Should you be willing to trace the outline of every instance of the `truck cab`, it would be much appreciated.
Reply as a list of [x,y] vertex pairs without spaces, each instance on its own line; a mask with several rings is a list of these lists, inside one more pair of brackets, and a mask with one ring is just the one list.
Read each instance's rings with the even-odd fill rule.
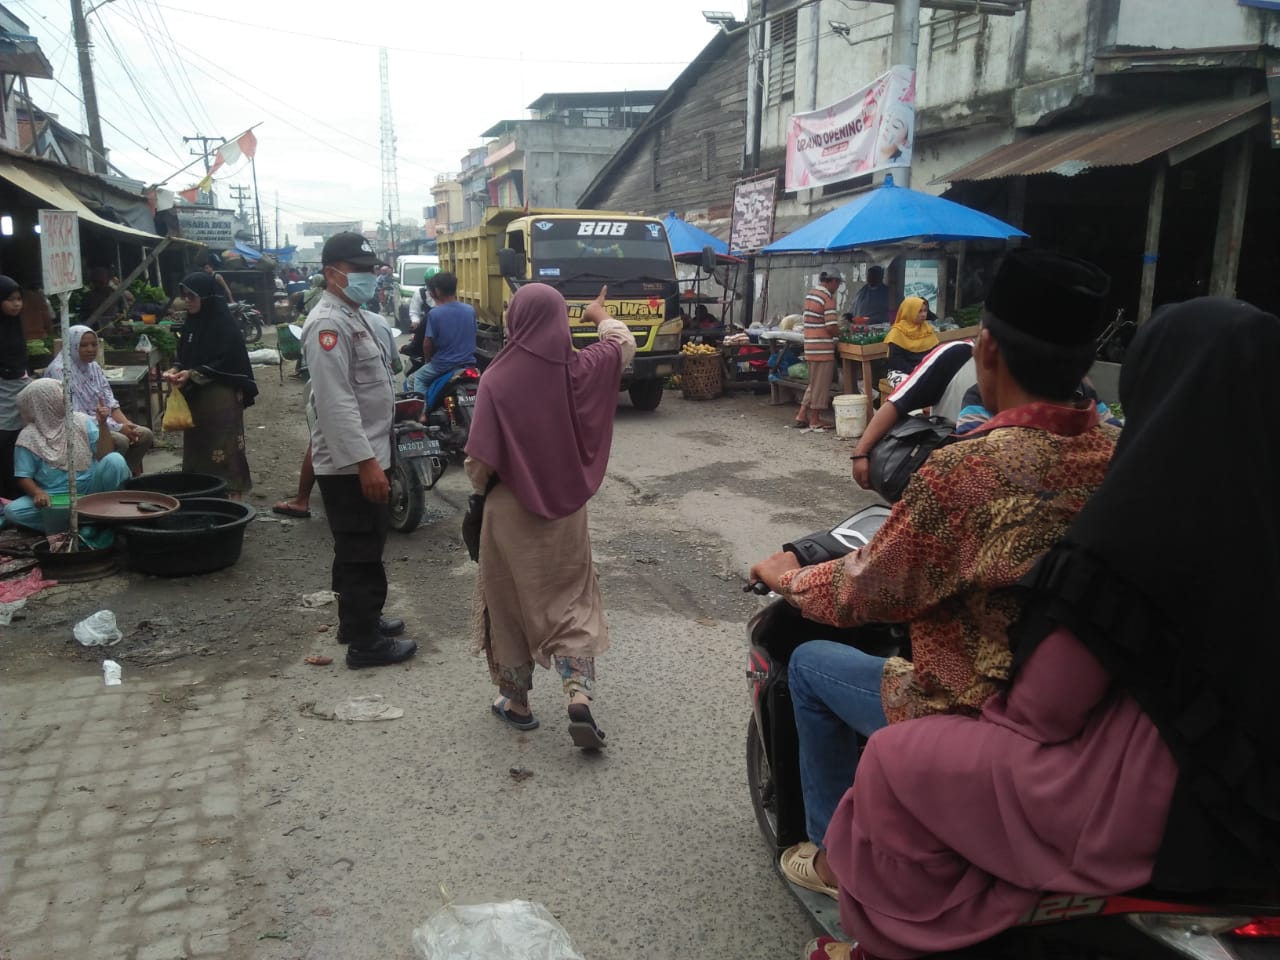
[[538,282],[556,287],[566,299],[571,336],[577,349],[597,340],[595,327],[583,320],[584,307],[607,285],[606,309],[627,325],[637,339],[637,356],[624,372],[622,385],[637,408],[651,410],[659,406],[666,378],[679,372],[681,323],[674,261],[664,226],[659,219],[611,212],[562,210],[551,211],[491,210],[482,226],[447,235],[440,242],[442,265],[459,276],[459,297],[477,308],[477,353],[483,363],[493,357],[505,342],[505,305],[512,291],[525,283]]
[[396,288],[397,296],[395,310],[399,328],[403,331],[409,330],[409,317],[410,302],[431,276],[440,270],[439,257],[434,255],[402,255],[395,259],[394,271],[397,283]]

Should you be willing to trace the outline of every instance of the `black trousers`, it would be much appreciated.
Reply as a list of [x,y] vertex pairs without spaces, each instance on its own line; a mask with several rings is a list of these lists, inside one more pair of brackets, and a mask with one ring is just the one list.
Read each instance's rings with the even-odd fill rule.
[[316,476],[334,542],[334,558],[332,568],[332,590],[338,594],[339,625],[344,640],[357,649],[370,648],[382,641],[377,626],[386,597],[387,585],[382,556],[390,525],[389,505],[372,503],[363,496],[358,475]]

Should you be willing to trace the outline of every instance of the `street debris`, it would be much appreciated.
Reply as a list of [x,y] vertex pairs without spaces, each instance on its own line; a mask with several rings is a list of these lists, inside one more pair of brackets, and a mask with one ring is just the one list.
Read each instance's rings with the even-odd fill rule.
[[121,685],[121,668],[120,664],[112,660],[105,660],[102,664],[105,686],[112,686]]
[[115,645],[124,637],[118,628],[114,612],[108,610],[101,610],[74,625],[73,633],[76,640],[84,647]]
[[10,603],[0,603],[0,625],[6,626],[10,624],[17,613],[25,606],[26,600],[23,598]]
[[509,774],[512,780],[518,782],[522,782],[534,776],[533,771],[527,769],[519,766],[509,768]]
[[315,608],[326,605],[333,602],[337,599],[337,594],[331,590],[324,590],[308,594],[304,594],[301,598],[301,603],[303,607],[310,608]]
[[483,957],[487,960],[525,960],[531,956],[542,960],[584,960],[574,947],[568,934],[546,907],[537,902],[515,900],[506,902],[463,905],[449,903],[412,932],[412,943],[418,960],[465,960],[472,957]]
[[404,710],[385,703],[382,694],[373,694],[351,698],[337,705],[334,710],[335,718],[350,722],[392,720],[404,717]]
[[327,666],[333,663],[333,659],[329,656],[318,654],[313,654],[304,658],[303,662],[310,665],[323,666]]

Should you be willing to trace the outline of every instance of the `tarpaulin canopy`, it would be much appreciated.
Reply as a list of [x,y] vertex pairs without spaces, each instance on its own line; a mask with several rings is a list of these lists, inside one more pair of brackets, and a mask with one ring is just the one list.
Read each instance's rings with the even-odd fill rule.
[[662,220],[667,233],[675,260],[683,262],[700,262],[703,247],[710,246],[716,254],[719,263],[741,262],[739,258],[730,254],[728,244],[708,232],[688,223],[671,211]]
[[895,185],[888,175],[883,185],[860,196],[761,249],[763,255],[832,252],[913,240],[929,242],[976,239],[1004,239],[1027,236],[1021,230],[988,215],[948,200]]

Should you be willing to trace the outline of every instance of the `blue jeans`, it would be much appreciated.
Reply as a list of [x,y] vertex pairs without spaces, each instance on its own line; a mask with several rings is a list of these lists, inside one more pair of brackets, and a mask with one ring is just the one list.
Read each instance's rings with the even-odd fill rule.
[[431,362],[427,362],[406,380],[406,387],[409,392],[417,392],[426,395],[431,383],[442,374],[435,369]]
[[788,667],[788,683],[792,698],[799,742],[799,759],[808,837],[821,848],[829,822],[846,790],[853,784],[859,753],[858,733],[865,737],[887,725],[880,691],[884,660],[847,645],[816,639],[800,645],[791,656]]

